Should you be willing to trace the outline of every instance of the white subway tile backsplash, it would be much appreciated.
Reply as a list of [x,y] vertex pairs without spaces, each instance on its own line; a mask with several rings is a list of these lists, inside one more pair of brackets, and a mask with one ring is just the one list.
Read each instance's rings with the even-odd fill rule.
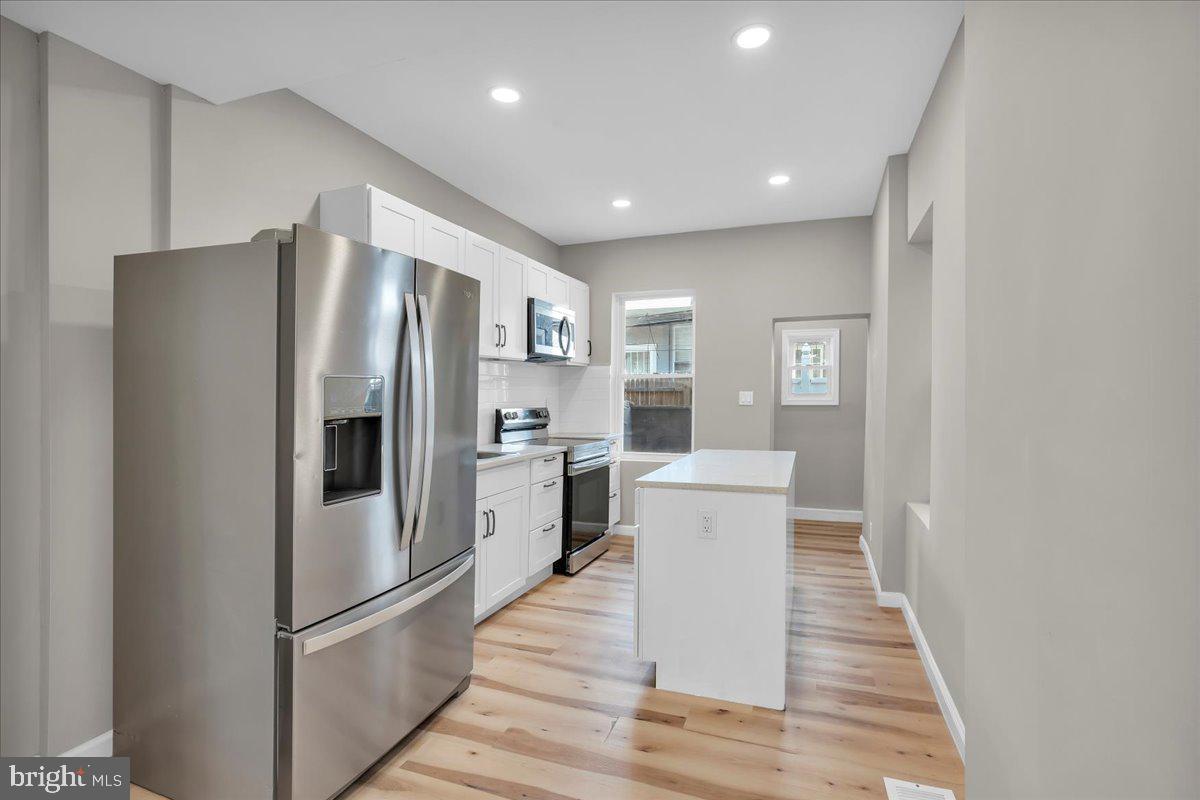
[[609,426],[609,366],[602,365],[579,368],[517,362],[481,361],[479,368],[479,409],[477,439],[479,445],[494,442],[494,412],[496,408],[518,406],[546,406],[550,412],[553,431],[592,432],[607,432]]

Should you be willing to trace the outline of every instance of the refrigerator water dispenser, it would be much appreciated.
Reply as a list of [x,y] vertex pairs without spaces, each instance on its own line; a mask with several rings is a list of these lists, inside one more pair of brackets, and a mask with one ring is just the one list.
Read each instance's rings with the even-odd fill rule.
[[330,505],[380,493],[381,487],[383,378],[379,376],[326,376],[324,380],[323,449],[323,505]]

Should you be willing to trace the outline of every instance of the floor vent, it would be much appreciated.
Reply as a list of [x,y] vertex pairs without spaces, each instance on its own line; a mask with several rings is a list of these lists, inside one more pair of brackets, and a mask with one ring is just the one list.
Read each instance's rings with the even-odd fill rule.
[[955,800],[955,796],[952,790],[898,780],[885,776],[884,781],[888,799],[893,800]]

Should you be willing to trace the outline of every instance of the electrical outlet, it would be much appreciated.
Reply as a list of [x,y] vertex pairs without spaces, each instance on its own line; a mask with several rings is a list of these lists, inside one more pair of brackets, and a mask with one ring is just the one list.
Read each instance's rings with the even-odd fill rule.
[[704,539],[716,539],[715,523],[716,515],[715,510],[709,509],[698,509],[698,537]]
[[753,396],[753,391],[739,391],[739,405],[746,406],[752,406],[754,401]]

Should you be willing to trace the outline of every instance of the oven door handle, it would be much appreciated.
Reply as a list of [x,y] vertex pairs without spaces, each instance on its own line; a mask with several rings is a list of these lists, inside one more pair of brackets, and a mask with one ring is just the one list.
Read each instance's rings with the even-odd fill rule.
[[606,455],[605,456],[568,466],[567,471],[567,476],[576,476],[610,466],[612,462],[610,456]]

